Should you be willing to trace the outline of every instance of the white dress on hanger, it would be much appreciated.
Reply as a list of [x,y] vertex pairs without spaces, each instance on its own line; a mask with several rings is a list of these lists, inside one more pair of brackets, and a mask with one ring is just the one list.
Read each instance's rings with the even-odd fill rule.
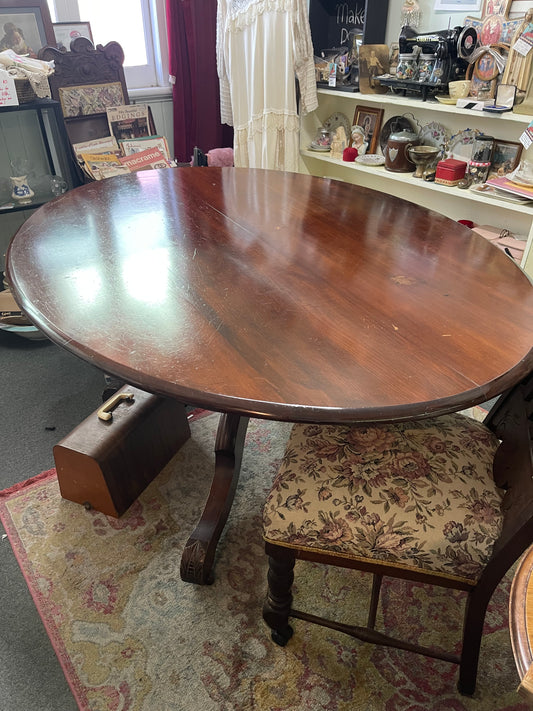
[[318,106],[312,44],[307,7],[308,0],[218,0],[217,23],[217,68],[220,82],[221,122],[234,126],[234,163],[236,167],[265,168],[297,172],[299,153],[299,120],[297,109],[295,75],[298,79],[300,88],[299,111],[303,115]]

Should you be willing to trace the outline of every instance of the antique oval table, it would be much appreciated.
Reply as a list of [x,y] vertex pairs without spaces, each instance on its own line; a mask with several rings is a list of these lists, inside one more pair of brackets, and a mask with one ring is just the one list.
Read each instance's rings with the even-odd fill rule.
[[315,422],[398,420],[454,411],[486,401],[513,385],[532,368],[533,288],[525,274],[502,252],[463,225],[399,198],[337,181],[292,173],[228,168],[181,168],[137,173],[88,184],[67,193],[39,208],[18,231],[7,250],[7,274],[14,294],[27,315],[53,341],[105,371],[143,389],[222,413],[216,444],[216,472],[204,515],[182,554],[182,577],[197,582],[209,581],[217,541],[228,514],[236,484],[248,417]]

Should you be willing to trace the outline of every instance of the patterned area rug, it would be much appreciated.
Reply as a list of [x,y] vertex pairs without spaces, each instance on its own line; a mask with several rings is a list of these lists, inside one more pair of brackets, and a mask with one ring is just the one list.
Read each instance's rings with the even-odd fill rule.
[[[293,621],[295,635],[284,649],[273,644],[261,617],[266,571],[260,525],[262,503],[282,454],[290,424],[250,421],[239,488],[226,530],[219,545],[215,584],[203,587],[182,583],[179,573],[181,551],[198,518],[209,487],[213,445],[218,416],[210,414],[191,422],[192,438],[119,521],[61,499],[53,470],[2,496],[0,513],[22,570],[78,704],[83,711],[349,711],[452,711],[526,710],[517,693],[518,678],[510,646],[507,611],[510,576],[496,590],[489,609],[481,657],[478,686],[475,696],[469,699],[456,693],[457,667],[402,651],[377,647],[298,620]],[[457,647],[461,626],[463,593],[392,581],[384,586],[379,628],[398,629],[409,638],[450,648]],[[371,576],[301,563],[298,568],[295,595],[299,605],[319,614],[326,611],[340,619],[364,622]],[[430,619],[433,632],[424,631],[423,620]]]

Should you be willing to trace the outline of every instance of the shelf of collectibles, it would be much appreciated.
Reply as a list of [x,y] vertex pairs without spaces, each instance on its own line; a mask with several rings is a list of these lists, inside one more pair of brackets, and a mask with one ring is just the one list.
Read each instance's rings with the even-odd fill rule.
[[[388,139],[392,133],[405,129],[418,134],[420,145],[432,145],[439,149],[437,160],[452,158],[468,162],[475,137],[480,134],[492,136],[496,143],[502,146],[516,164],[527,156],[519,139],[528,127],[531,116],[511,112],[493,113],[442,103],[433,97],[425,99],[391,94],[338,92],[334,89],[318,88],[319,107],[315,111],[302,118],[301,131],[301,172],[341,180],[389,193],[436,211],[456,220],[466,220],[478,225],[489,225],[509,231],[524,244],[523,256],[518,260],[523,269],[533,278],[533,201],[527,201],[474,185],[467,188],[436,183],[414,176],[414,169],[404,172],[395,172],[385,165]],[[366,163],[343,160],[341,152],[318,145],[317,139],[321,134],[320,129],[326,127],[332,137],[338,127],[363,126],[368,115],[373,123],[373,136],[366,136]],[[354,143],[359,137],[352,132],[353,139],[348,135],[348,143]],[[374,159],[368,158],[370,153],[374,154]]]

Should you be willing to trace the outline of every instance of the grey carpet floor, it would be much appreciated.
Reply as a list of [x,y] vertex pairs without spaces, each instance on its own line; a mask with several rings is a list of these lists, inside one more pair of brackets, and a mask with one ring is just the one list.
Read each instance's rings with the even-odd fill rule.
[[[0,330],[0,393],[1,415],[0,444],[0,489],[4,489],[54,466],[52,447],[95,409],[100,405],[105,376],[100,371],[47,341],[30,341]],[[77,705],[74,700],[4,532],[0,527],[0,711],[77,711]]]

